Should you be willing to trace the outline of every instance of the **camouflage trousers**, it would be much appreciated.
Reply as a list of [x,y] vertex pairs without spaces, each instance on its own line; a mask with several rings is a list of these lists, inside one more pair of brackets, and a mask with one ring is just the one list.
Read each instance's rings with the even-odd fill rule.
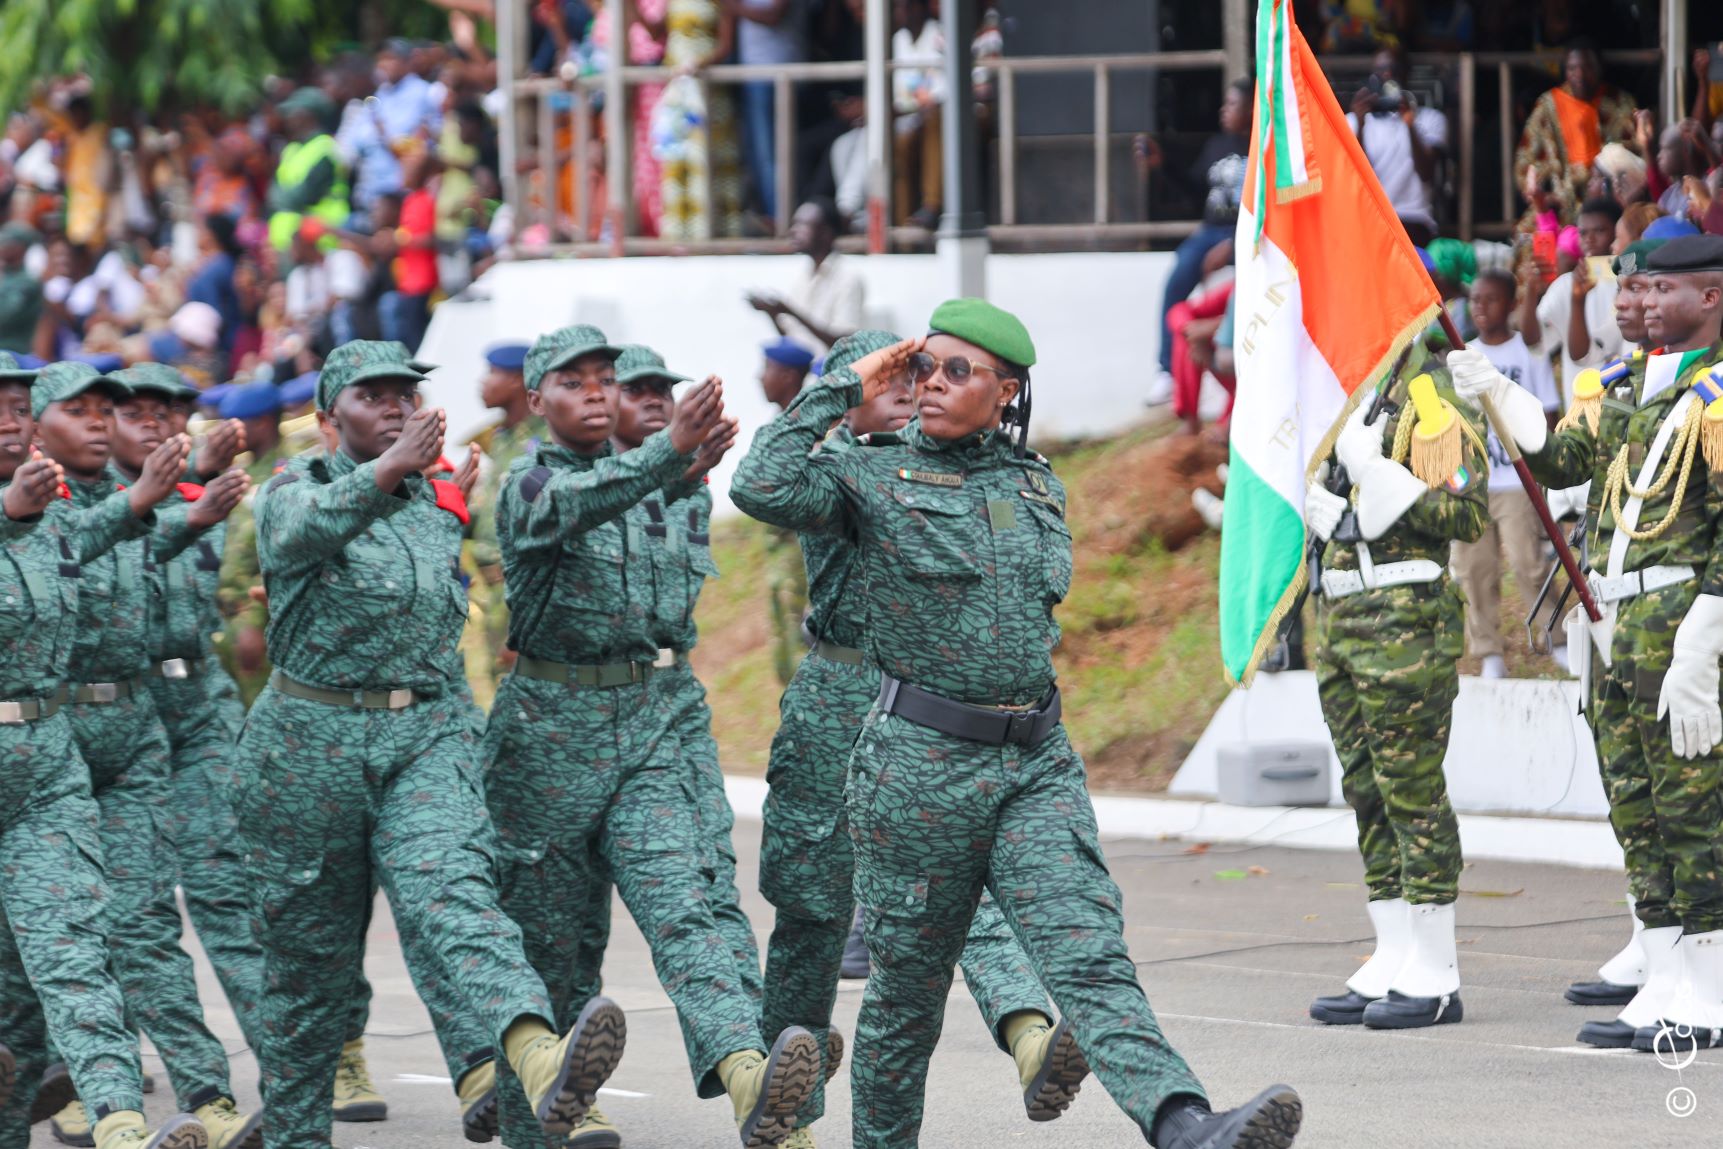
[[[728,802],[705,688],[682,655],[675,666],[655,674],[651,684],[668,705],[670,727],[680,745],[680,755],[692,773],[691,792],[694,799],[700,867],[708,883],[708,901],[719,932],[723,935],[735,961],[737,978],[756,1004],[762,995],[759,949],[751,923],[741,908],[736,878],[737,861],[732,840],[734,814]],[[602,987],[602,963],[608,943],[613,885],[606,880],[594,889],[588,927],[581,943],[574,1000],[583,1002],[599,994]]]
[[235,749],[243,716],[236,684],[213,657],[203,659],[200,671],[183,679],[152,678],[149,685],[168,738],[172,775],[167,804],[167,822],[179,865],[179,880],[190,918],[248,1044],[255,1050],[262,1042],[259,1021],[263,984],[263,958],[253,925],[244,867],[244,853],[232,807]]
[[[1678,759],[1672,752],[1668,722],[1656,716],[1662,670],[1621,660],[1607,673],[1595,662],[1591,721],[1613,829],[1622,848],[1636,914],[1647,927],[1681,926],[1690,934],[1723,929],[1723,748],[1695,760]],[[1615,650],[1632,650],[1635,636],[1617,628]],[[1667,638],[1660,665],[1667,662]]]
[[1463,604],[1446,576],[1437,583],[1366,592],[1323,605],[1316,664],[1321,704],[1342,768],[1342,791],[1354,811],[1369,900],[1403,898],[1414,904],[1446,904],[1455,901],[1462,863],[1457,821],[1449,802],[1442,768],[1458,686],[1457,661],[1463,651]]
[[[69,720],[62,715],[27,724],[0,726],[0,982],[0,1034],[17,1059],[17,1078],[10,1098],[0,1109],[0,1147],[22,1149],[30,1144],[29,1114],[42,1074],[51,1060],[64,1059],[80,1095],[95,1109],[142,1110],[137,1040],[125,1022],[121,990],[111,975],[106,940],[113,917],[112,895],[102,871],[97,807],[91,796],[88,771],[73,744]],[[49,1054],[50,1034],[59,1055]]]
[[949,987],[983,889],[988,890],[1103,1085],[1122,1109],[1147,1132],[1161,1104],[1174,1095],[1206,1096],[1194,1074],[1165,1038],[1142,988],[1123,938],[1122,898],[1105,865],[1082,764],[1061,726],[1036,747],[994,746],[958,739],[876,711],[869,714],[850,759],[846,804],[855,857],[855,890],[873,963],[858,1019],[852,1072],[854,1145],[859,1149],[898,1149],[918,1143],[928,1062],[941,1030]]
[[181,1109],[187,1111],[218,1096],[232,1097],[226,1051],[205,1024],[192,961],[181,945],[183,925],[175,893],[180,863],[169,840],[170,754],[168,739],[152,696],[147,691],[110,703],[75,703],[68,707],[74,740],[89,769],[93,793],[100,810],[100,838],[105,870],[111,890],[110,960],[125,997],[128,1015],[146,1034],[161,1055]]
[[264,1040],[258,1051],[270,1149],[326,1149],[330,1142],[330,1099],[362,954],[374,881],[388,897],[410,971],[420,992],[449,983],[494,1045],[511,1023],[525,1017],[551,1018],[549,997],[523,952],[520,928],[498,908],[493,835],[478,782],[476,738],[460,698],[429,699],[400,710],[360,710],[293,698],[267,687],[251,711],[238,750],[244,769],[234,808],[250,851],[246,867],[265,960]]
[[[780,703],[780,725],[774,737],[767,777],[770,790],[765,804],[760,875],[761,892],[777,911],[768,949],[762,1028],[770,1041],[790,1025],[801,1025],[815,1034],[824,1049],[838,987],[843,951],[852,920],[855,860],[844,808],[845,776],[858,733],[879,691],[879,672],[872,666],[836,662],[813,650],[804,657]],[[959,960],[965,980],[995,1041],[1004,1049],[1001,1025],[1009,1014],[1027,1010],[1047,1014],[1050,1007],[1027,959],[989,894],[983,892]],[[824,1115],[823,1078],[798,1115],[803,1127]]]
[[[503,909],[522,926],[531,963],[545,976],[558,1025],[571,1024],[586,999],[577,999],[580,958],[597,889],[609,877],[650,945],[657,976],[676,1007],[699,1096],[711,1098],[723,1092],[714,1069],[733,1052],[762,1048],[756,1007],[713,915],[695,819],[692,774],[683,761],[665,697],[649,683],[606,688],[570,686],[511,675],[499,690],[486,737],[485,790],[502,844]],[[499,1107],[504,1144],[512,1149],[541,1149],[543,1138],[507,1066],[498,1063]]]

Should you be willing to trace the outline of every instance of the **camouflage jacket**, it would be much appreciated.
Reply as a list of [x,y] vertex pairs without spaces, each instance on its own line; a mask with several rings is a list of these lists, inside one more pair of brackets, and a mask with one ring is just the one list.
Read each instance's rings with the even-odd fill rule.
[[[1367,543],[1373,564],[1428,558],[1447,568],[1452,542],[1475,542],[1489,525],[1488,460],[1468,435],[1464,442],[1462,467],[1449,482],[1422,495],[1384,535]],[[1446,367],[1415,350],[1393,384],[1389,399],[1397,408],[1383,430],[1383,452],[1389,458],[1402,420],[1418,418],[1407,394],[1411,378],[1429,372],[1437,386],[1437,392],[1482,436],[1482,431],[1456,398]],[[1360,566],[1357,545],[1330,541],[1324,549],[1323,569],[1356,570]]]
[[[146,535],[123,542],[84,566],[79,591],[79,621],[68,672],[69,681],[84,683],[121,681],[143,674],[150,662],[149,621],[155,595],[153,581],[158,565],[182,553],[197,536],[188,526],[184,506],[164,506],[157,507]],[[80,510],[91,509],[124,489],[124,480],[111,470],[102,479],[89,483],[67,478],[73,506]]]
[[[1596,433],[1584,420],[1551,435],[1542,452],[1526,457],[1535,475],[1549,486],[1562,487],[1592,481],[1587,510],[1586,558],[1592,570],[1605,572],[1616,525],[1613,511],[1605,502],[1608,471],[1625,445],[1629,481],[1637,485],[1640,470],[1659,429],[1697,378],[1723,358],[1722,342],[1695,357],[1676,382],[1641,405],[1648,356],[1636,356],[1627,362],[1628,375],[1605,392]],[[1716,522],[1723,511],[1723,496],[1702,455],[1696,453],[1685,489],[1675,478],[1654,497],[1645,500],[1638,517],[1639,531],[1655,526],[1667,516],[1678,492],[1682,500],[1681,512],[1657,538],[1629,541],[1622,571],[1628,572],[1656,565],[1691,565],[1703,573],[1704,593],[1723,594],[1723,564],[1707,573],[1713,550],[1723,539]],[[1673,437],[1659,468],[1660,476],[1674,455]],[[1625,506],[1629,496],[1623,490],[1620,502]]]
[[466,596],[457,566],[463,525],[457,516],[439,507],[432,485],[420,475],[409,475],[395,492],[384,492],[375,484],[373,463],[358,464],[339,451],[282,469],[255,503],[259,560],[271,607],[266,649],[273,665],[300,683],[326,688],[380,690],[409,688],[434,697],[453,690],[451,676],[460,663],[457,647],[466,616]]
[[472,555],[479,568],[500,567],[501,558],[496,517],[498,497],[502,486],[517,459],[534,455],[541,445],[549,443],[548,429],[541,418],[530,416],[514,427],[494,426],[476,439],[492,464],[472,506]]
[[[204,532],[181,553],[165,561],[153,561],[150,540],[146,540],[146,569],[153,566],[150,576],[154,590],[149,621],[149,650],[152,663],[172,659],[198,660],[213,653],[213,637],[224,627],[217,599],[227,524],[222,522]],[[202,487],[196,484],[182,484],[161,504],[164,508],[184,505],[190,497],[201,496]]]
[[1055,681],[1051,655],[1060,638],[1052,610],[1068,593],[1074,563],[1063,488],[1040,456],[1018,457],[1005,434],[987,431],[950,444],[929,438],[914,421],[898,433],[860,437],[853,451],[815,451],[830,426],[863,399],[860,378],[844,367],[807,386],[785,412],[758,433],[736,476],[731,495],[740,508],[757,518],[794,530],[830,533],[852,540],[860,559],[859,586],[868,623],[861,647],[885,673],[950,698],[981,705],[1024,705],[1041,700]]
[[659,645],[650,630],[655,607],[653,558],[642,539],[632,539],[625,512],[641,500],[675,482],[688,465],[671,445],[667,431],[659,431],[634,450],[618,457],[608,445],[599,456],[585,456],[551,443],[516,461],[498,497],[497,519],[509,614],[509,645],[522,656],[570,664],[655,660]]
[[[865,602],[861,594],[847,594],[853,577],[859,581],[857,550],[848,539],[830,534],[803,532],[798,537],[806,574],[808,610],[807,628],[816,639],[851,649],[861,649],[865,622]],[[823,451],[842,451],[855,447],[855,436],[841,424],[827,434],[819,449]]]
[[79,600],[84,564],[93,563],[123,542],[144,537],[152,523],[133,514],[126,496],[117,491],[80,513],[69,500],[55,500],[39,519],[17,522],[0,513],[0,654],[0,699],[11,701],[46,697],[68,679],[72,650],[79,631]]
[[240,505],[230,514],[225,527],[225,547],[219,579],[218,601],[222,615],[242,626],[264,627],[269,616],[265,606],[251,598],[250,590],[262,582],[258,561],[255,523],[256,503],[276,475],[282,472],[293,455],[284,441],[271,451],[255,457],[244,467],[253,486]]
[[712,496],[706,483],[696,483],[685,497],[676,498],[690,487],[679,483],[673,489],[651,494],[627,512],[628,531],[642,538],[653,569],[651,639],[661,647],[687,653],[697,643],[696,607],[706,579],[719,576],[711,554],[710,525],[712,510]]

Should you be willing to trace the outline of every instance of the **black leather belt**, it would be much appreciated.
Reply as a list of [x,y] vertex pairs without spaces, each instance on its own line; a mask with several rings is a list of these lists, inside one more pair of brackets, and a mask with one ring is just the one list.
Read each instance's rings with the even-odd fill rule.
[[879,705],[881,711],[956,737],[989,745],[1018,744],[1033,748],[1050,736],[1060,723],[1062,708],[1060,693],[1055,685],[1036,707],[1022,711],[972,705],[951,700],[886,675],[882,677]]

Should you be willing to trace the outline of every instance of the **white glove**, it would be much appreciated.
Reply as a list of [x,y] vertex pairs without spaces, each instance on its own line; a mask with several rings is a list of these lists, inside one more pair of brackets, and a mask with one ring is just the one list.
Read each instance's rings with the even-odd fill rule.
[[1330,491],[1324,485],[1330,467],[1325,461],[1308,485],[1305,509],[1305,522],[1309,529],[1325,542],[1329,540],[1348,506],[1347,499]]
[[1548,425],[1542,403],[1534,396],[1498,371],[1483,353],[1469,348],[1450,351],[1446,361],[1458,396],[1472,406],[1481,408],[1481,398],[1488,397],[1506,426],[1493,429],[1511,435],[1523,453],[1539,453],[1547,442]]
[[1386,414],[1380,415],[1375,423],[1367,424],[1368,404],[1359,403],[1336,439],[1335,452],[1340,465],[1346,469],[1351,480],[1356,484],[1360,473],[1367,469],[1370,459],[1381,459],[1384,453],[1382,443]]
[[1723,713],[1719,704],[1719,658],[1723,656],[1723,597],[1701,594],[1697,599],[1676,631],[1670,668],[1665,676],[1658,704],[1657,718],[1669,717],[1671,746],[1677,757],[1691,760],[1709,754],[1723,739]]

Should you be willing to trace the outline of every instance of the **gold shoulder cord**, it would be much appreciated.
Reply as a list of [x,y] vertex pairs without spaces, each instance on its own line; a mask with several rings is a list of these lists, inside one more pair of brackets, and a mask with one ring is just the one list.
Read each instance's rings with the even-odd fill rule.
[[[1403,411],[1397,428],[1391,456],[1395,463],[1405,464],[1409,458],[1412,436],[1416,423],[1416,419]],[[1485,442],[1469,421],[1455,413],[1465,437],[1483,457],[1488,458],[1488,452]]]
[[[1699,447],[1704,409],[1702,404],[1693,403],[1675,437],[1671,452],[1654,485],[1643,491],[1634,487],[1628,477],[1629,444],[1624,443],[1608,469],[1604,500],[1614,516],[1616,527],[1635,541],[1647,541],[1657,539],[1668,530],[1680,512],[1688,485],[1693,461]],[[1622,521],[1622,491],[1626,491],[1629,497],[1649,501],[1661,496],[1677,473],[1679,468],[1679,485],[1674,492],[1668,513],[1656,525],[1643,529],[1627,528]]]

